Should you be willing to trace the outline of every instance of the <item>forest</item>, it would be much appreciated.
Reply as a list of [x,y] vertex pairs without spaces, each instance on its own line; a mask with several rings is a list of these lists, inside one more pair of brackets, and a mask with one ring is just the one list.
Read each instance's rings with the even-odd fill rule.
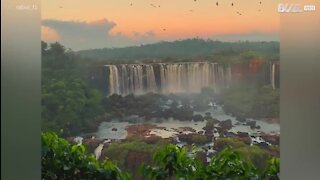
[[[187,61],[198,59],[223,63],[248,64],[251,60],[276,61],[278,55],[277,51],[278,43],[274,42],[266,43],[259,42],[255,43],[248,42],[226,43],[194,39],[189,40],[170,42],[163,42],[152,45],[115,49],[91,50],[80,52],[75,52],[59,43],[50,43],[42,42],[42,165],[42,178],[47,179],[68,179],[72,177],[78,179],[138,179],[142,177],[149,179],[279,179],[279,140],[273,135],[262,135],[269,140],[270,145],[263,143],[253,145],[248,134],[237,135],[227,131],[233,126],[230,119],[219,121],[211,113],[201,114],[195,114],[209,109],[209,105],[213,100],[227,113],[237,118],[238,123],[246,123],[254,128],[259,127],[250,124],[249,118],[268,119],[279,117],[279,89],[261,83],[255,78],[249,77],[240,83],[234,85],[219,94],[209,87],[203,88],[200,93],[184,94],[172,94],[150,93],[139,95],[132,94],[124,95],[114,94],[106,96],[102,89],[90,82],[91,73],[106,63],[114,63],[133,62],[131,57],[140,62],[150,62],[155,58],[158,62]],[[206,123],[203,131],[212,133],[217,131],[222,135],[215,140],[215,149],[218,153],[209,157],[210,163],[206,162],[204,154],[194,150],[211,141],[211,136],[201,134],[179,135],[180,139],[185,141],[187,145],[183,147],[174,144],[172,139],[151,136],[149,138],[133,135],[121,141],[114,141],[101,151],[103,157],[97,160],[93,153],[101,141],[95,140],[91,135],[95,133],[102,122],[123,121],[133,124],[143,119],[147,124],[156,118],[158,124],[170,117],[182,122]],[[73,138],[82,134],[85,138],[83,144],[78,144],[74,142]],[[141,156],[141,161],[133,159]],[[138,119],[128,117],[138,116]],[[189,48],[194,49],[191,53]]]
[[239,55],[243,56],[242,59],[245,60],[253,56],[258,56],[262,57],[266,60],[275,60],[279,59],[279,42],[250,42],[246,41],[242,42],[224,42],[200,39],[194,39],[178,40],[171,42],[164,41],[159,43],[128,47],[119,48],[92,49],[79,51],[76,53],[83,57],[99,60],[99,61],[117,63],[122,62],[128,63],[138,61],[150,62],[159,61],[163,62],[192,61],[206,60],[208,61],[212,60],[216,62],[235,62],[239,63]]
[[[49,45],[42,41],[42,109],[43,129],[58,131],[63,128],[66,134],[73,134],[85,131],[92,131],[94,125],[98,123],[101,118],[107,116],[113,116],[116,114],[130,114],[130,112],[141,113],[147,117],[149,110],[160,110],[161,103],[155,103],[166,97],[160,94],[149,94],[138,97],[131,95],[124,97],[115,97],[118,95],[107,97],[103,96],[104,92],[94,87],[90,86],[85,77],[89,76],[89,69],[96,67],[95,61],[87,62],[91,60],[80,56],[71,50],[58,43],[53,43]],[[252,117],[277,117],[279,114],[279,90],[272,91],[269,87],[261,87],[254,82],[249,81],[247,84],[235,86],[221,95],[215,94],[207,90],[207,94],[221,100],[220,102],[224,104],[224,109],[228,112],[240,116],[248,115]],[[195,108],[200,107],[202,103],[207,103],[206,96],[201,93],[192,97],[197,100]],[[189,114],[181,112],[173,112],[178,109],[173,107],[167,113],[173,113],[175,117]],[[188,108],[188,102],[185,103],[186,111],[191,112]],[[265,104],[268,104],[268,109],[263,108]],[[255,101],[258,97],[260,101]],[[240,64],[242,62],[240,57]]]

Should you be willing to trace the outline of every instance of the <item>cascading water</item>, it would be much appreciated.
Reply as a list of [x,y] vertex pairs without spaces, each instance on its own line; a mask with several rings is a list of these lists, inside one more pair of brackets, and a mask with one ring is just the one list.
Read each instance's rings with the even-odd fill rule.
[[114,65],[110,65],[109,68],[110,72],[109,81],[109,86],[110,94],[120,94],[119,83],[119,78],[118,67]]
[[231,67],[228,65],[223,65],[215,63],[203,62],[190,62],[186,63],[164,63],[142,64],[130,64],[106,65],[108,71],[109,71],[107,79],[109,80],[108,95],[115,94],[126,95],[131,93],[134,94],[140,94],[150,92],[173,93],[189,93],[200,92],[203,87],[221,88],[228,87],[231,82],[232,77],[231,74]]
[[276,88],[275,81],[275,70],[276,66],[273,62],[271,65],[271,74],[270,72],[271,78],[271,85],[274,90]]
[[146,76],[147,90],[151,92],[156,92],[157,88],[155,77],[154,69],[152,65],[146,65]]

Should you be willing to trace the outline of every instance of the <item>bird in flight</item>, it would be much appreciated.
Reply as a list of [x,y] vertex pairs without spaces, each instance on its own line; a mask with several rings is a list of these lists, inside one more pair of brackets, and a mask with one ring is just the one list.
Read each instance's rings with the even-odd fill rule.
[[155,8],[157,8],[157,6],[153,4],[151,4],[149,5]]
[[216,2],[216,6],[218,6],[218,2]]
[[231,6],[234,6],[234,3],[231,3]]
[[239,12],[237,12],[238,15],[243,15]]

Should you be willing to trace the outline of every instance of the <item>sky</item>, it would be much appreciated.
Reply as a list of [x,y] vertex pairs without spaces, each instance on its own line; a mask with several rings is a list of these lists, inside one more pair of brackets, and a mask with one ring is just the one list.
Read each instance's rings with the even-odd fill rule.
[[276,0],[178,0],[46,0],[42,2],[42,40],[49,42],[59,41],[65,46],[74,50],[78,50],[100,48],[112,48],[153,43],[161,41],[168,41],[179,40],[189,38],[200,38],[225,41],[237,41],[241,40],[258,41],[268,41],[279,40],[278,31],[279,33],[280,19]]

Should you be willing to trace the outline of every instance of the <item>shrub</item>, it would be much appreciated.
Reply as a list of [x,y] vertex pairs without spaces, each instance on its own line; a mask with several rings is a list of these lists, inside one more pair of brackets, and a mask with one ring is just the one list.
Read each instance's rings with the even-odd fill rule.
[[207,138],[206,136],[202,135],[192,135],[192,142],[194,142],[196,144],[201,145],[206,143],[208,139]]
[[41,135],[42,143],[42,155],[41,160],[42,168],[41,173],[42,179],[57,179],[61,180],[66,179],[95,179],[118,180],[122,180],[131,179],[127,173],[122,173],[121,170],[110,161],[106,161],[100,162],[96,160],[94,154],[85,154],[86,148],[82,145],[73,145],[69,144],[66,140],[58,137],[55,133],[51,132],[46,132]]

